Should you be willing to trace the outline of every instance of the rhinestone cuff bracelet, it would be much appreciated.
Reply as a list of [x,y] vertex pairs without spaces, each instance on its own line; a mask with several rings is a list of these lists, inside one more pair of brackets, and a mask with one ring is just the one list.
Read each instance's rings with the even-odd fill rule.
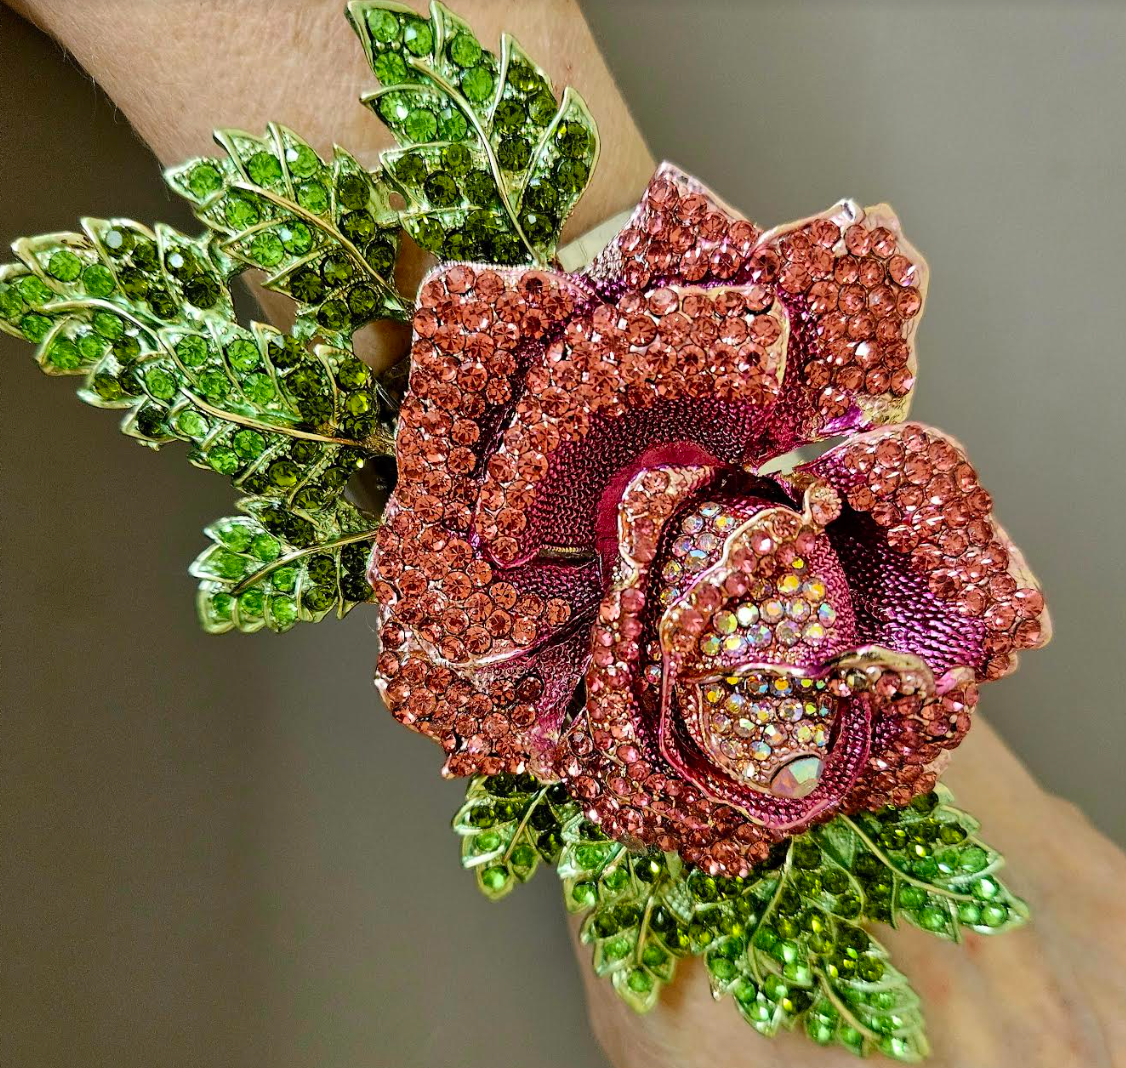
[[[170,169],[165,177],[205,227],[197,237],[124,219],[82,219],[81,231],[21,239],[0,272],[0,329],[33,342],[44,373],[80,376],[82,400],[123,413],[122,431],[153,449],[183,441],[191,463],[229,477],[241,494],[236,513],[206,528],[210,543],[193,564],[201,623],[208,632],[285,630],[364,606],[378,626],[377,688],[394,718],[442,746],[444,775],[469,777],[466,802],[454,819],[463,864],[489,898],[501,898],[543,865],[556,868],[596,970],[638,1012],[654,1007],[682,957],[701,956],[713,989],[764,1037],[798,1025],[814,1042],[916,1062],[928,1051],[919,999],[869,928],[908,923],[947,941],[1003,932],[1027,921],[1027,908],[996,876],[1002,861],[937,778],[972,724],[980,684],[1006,675],[1051,633],[1042,595],[959,443],[906,417],[916,378],[915,335],[927,294],[927,268],[889,207],[843,201],[816,216],[763,231],[670,163],[660,166],[632,213],[556,254],[561,227],[590,180],[600,149],[595,123],[583,99],[553,83],[508,35],[489,53],[464,21],[437,2],[426,19],[393,2],[350,3],[346,14],[382,87],[362,98],[397,140],[372,171],[340,147],[325,159],[287,127],[216,133],[222,153]],[[235,317],[229,287],[248,268],[296,303],[289,332]],[[379,318],[412,324],[410,359],[376,375],[353,352],[354,331]],[[395,286],[401,232],[438,259],[414,298]],[[378,514],[355,503],[348,485],[362,466],[386,502]]]

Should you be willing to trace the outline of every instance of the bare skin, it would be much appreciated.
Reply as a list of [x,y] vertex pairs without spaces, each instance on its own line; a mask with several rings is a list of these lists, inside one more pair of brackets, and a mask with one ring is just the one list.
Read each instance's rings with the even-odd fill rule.
[[[1010,859],[1010,885],[1032,905],[1035,922],[1024,930],[955,947],[913,929],[878,933],[925,1000],[935,1068],[1111,1068],[1126,1064],[1126,859],[1075,807],[1043,791],[987,724],[979,721],[945,777],[962,805],[985,819],[987,838]],[[285,122],[323,152],[336,140],[369,164],[392,142],[382,125],[354,102],[374,81],[342,17],[340,0],[19,0],[11,6],[57,38],[108,93],[165,164],[212,151],[211,128],[226,125],[260,132],[271,119]],[[718,1065],[817,1068],[856,1064],[844,1051],[815,1050],[803,1036],[783,1035],[770,1043],[756,1037],[729,1004],[711,1004],[701,965],[688,961],[658,1007],[646,1017],[634,1016],[587,967],[588,948],[577,945],[594,1031],[615,1068],[713,1068]],[[573,0],[460,0],[456,7],[488,44],[505,29],[548,65],[557,84],[573,84],[596,112],[605,150],[592,185],[568,226],[575,236],[633,203],[654,168],[652,159]],[[404,356],[408,340],[404,328],[385,324],[363,339],[365,359],[380,368]],[[427,263],[417,248],[404,258],[400,280],[411,293]],[[283,320],[283,305],[267,294],[268,312]]]

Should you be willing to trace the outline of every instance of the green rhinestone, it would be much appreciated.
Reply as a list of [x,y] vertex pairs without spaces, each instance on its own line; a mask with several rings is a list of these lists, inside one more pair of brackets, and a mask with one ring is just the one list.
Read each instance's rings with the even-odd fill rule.
[[364,207],[368,204],[370,190],[368,182],[358,174],[350,174],[342,176],[337,184],[338,201],[346,208],[355,209]]
[[417,154],[409,153],[400,157],[393,165],[394,174],[400,181],[407,185],[419,185],[426,177],[426,167],[424,162]]
[[165,255],[165,266],[167,271],[178,279],[185,279],[197,271],[198,267],[193,256],[189,253],[179,249],[172,249]]
[[212,571],[220,577],[229,580],[236,580],[242,577],[246,569],[246,562],[235,553],[224,550],[219,550],[211,555],[208,562]]
[[480,873],[480,878],[483,886],[492,893],[498,893],[505,888],[509,881],[510,877],[508,872],[505,868],[497,866],[489,868]]
[[246,165],[248,174],[252,182],[260,186],[267,186],[281,181],[283,173],[280,161],[273,155],[264,151],[259,151],[250,157]]
[[548,183],[538,178],[528,183],[522,202],[524,207],[538,213],[550,214],[554,212],[558,203],[558,192]]
[[450,173],[456,176],[464,175],[468,173],[472,166],[472,157],[468,148],[462,144],[452,144],[444,148],[441,155],[443,167]]
[[1008,910],[1005,905],[997,904],[991,904],[986,906],[982,909],[981,918],[985,925],[989,927],[998,927],[1004,924],[1008,918]]
[[486,243],[490,241],[493,233],[496,229],[498,222],[497,217],[487,211],[476,210],[469,213],[467,217],[463,228],[468,236],[475,242]]
[[235,433],[231,441],[232,446],[241,458],[248,461],[256,458],[266,449],[266,441],[263,435],[257,431],[250,429],[242,429]]
[[954,824],[943,824],[939,830],[939,839],[943,844],[950,845],[956,844],[966,839],[967,833],[960,825]]
[[358,389],[366,385],[369,379],[369,373],[365,363],[354,357],[346,357],[336,369],[336,378],[341,387],[347,389]]
[[433,48],[434,36],[429,22],[419,19],[410,18],[406,20],[403,33],[403,41],[407,50],[416,56],[429,55]]
[[396,251],[394,247],[385,241],[376,240],[369,244],[365,251],[365,257],[376,273],[386,278],[392,274],[395,265]]
[[531,241],[542,244],[550,241],[556,232],[558,221],[553,215],[534,212],[524,212],[520,217],[521,227],[525,234]]
[[47,356],[48,362],[54,367],[60,370],[75,370],[81,365],[81,356],[75,343],[68,338],[57,338],[50,345]]
[[489,99],[493,91],[494,79],[492,72],[486,66],[478,65],[464,71],[461,76],[460,83],[465,96],[471,103],[482,104]]
[[550,92],[541,91],[530,98],[527,103],[527,112],[532,122],[539,126],[546,126],[554,117],[556,110],[556,102]]
[[285,249],[292,254],[300,255],[310,250],[313,243],[312,232],[305,223],[298,221],[293,221],[278,228],[277,233]]
[[468,135],[468,124],[463,114],[459,111],[446,109],[439,114],[439,139],[454,142],[462,141]]
[[557,187],[566,194],[578,194],[585,187],[589,174],[589,169],[586,164],[578,160],[566,159],[559,159],[554,172]]
[[133,298],[143,298],[149,291],[149,281],[145,274],[135,268],[126,268],[120,272],[119,278],[122,291],[126,296]]
[[340,595],[347,601],[359,602],[370,600],[372,593],[372,589],[368,584],[368,580],[361,575],[345,575],[340,581]]
[[[155,288],[150,290],[147,296],[147,300],[150,308],[159,318],[170,319],[176,314],[177,308],[176,302],[168,291],[162,288]],[[205,294],[202,299],[207,299]]]
[[[333,414],[332,402],[327,396],[314,396],[300,400],[298,404],[298,409],[304,419],[311,424],[316,425],[328,422]],[[325,476],[330,473],[326,471]]]
[[70,282],[75,280],[82,271],[82,261],[70,251],[60,250],[51,255],[47,265],[47,273],[62,282]]
[[166,434],[163,424],[163,414],[160,409],[152,406],[147,406],[142,408],[137,412],[134,425],[142,434],[154,439],[164,438]]
[[275,538],[268,534],[258,534],[252,541],[250,547],[251,554],[257,559],[264,562],[271,562],[280,555],[280,544]]
[[157,247],[153,242],[146,240],[137,240],[132,250],[132,259],[135,266],[147,272],[153,272],[157,270],[158,264],[158,256]]
[[560,123],[555,132],[555,144],[562,155],[571,158],[580,158],[586,154],[590,138],[587,130],[581,123],[571,120]]
[[394,13],[381,9],[369,9],[366,13],[366,20],[370,34],[374,40],[382,44],[387,44],[396,40],[399,32],[399,23]]
[[472,203],[482,206],[487,206],[497,200],[497,187],[491,175],[482,170],[475,170],[465,176],[462,182],[462,188],[465,195]]
[[205,162],[196,165],[189,173],[187,179],[187,187],[197,199],[203,200],[220,189],[223,183],[221,173],[217,167],[210,163]]
[[8,319],[14,319],[27,307],[26,303],[15,286],[6,284],[0,284],[0,315]]
[[979,846],[971,846],[962,852],[958,860],[958,867],[965,872],[979,872],[988,865],[989,859],[987,852]]
[[408,69],[404,60],[398,52],[386,51],[376,57],[373,63],[372,68],[377,79],[385,86],[398,85],[408,81]]
[[279,460],[271,464],[267,472],[272,484],[281,489],[289,489],[296,485],[300,472],[296,465],[286,460]]
[[322,378],[318,367],[310,364],[293,371],[285,380],[287,389],[297,397],[310,397],[322,389]]
[[434,218],[427,216],[418,216],[411,220],[409,224],[411,235],[421,248],[427,251],[436,252],[441,248],[444,237],[444,231],[440,223]]
[[289,454],[291,459],[300,464],[308,464],[317,459],[320,454],[319,446],[309,441],[295,440],[290,447]]
[[38,278],[33,275],[26,275],[18,279],[16,284],[23,299],[33,306],[45,304],[54,297],[54,292]]
[[275,396],[273,384],[267,374],[256,373],[251,375],[242,382],[242,390],[245,396],[255,404],[263,406],[269,403]]
[[474,66],[481,57],[482,51],[480,44],[470,34],[463,32],[458,32],[450,41],[448,48],[448,54],[451,60],[459,67],[466,68]]
[[378,98],[377,109],[384,121],[393,125],[401,123],[405,120],[410,111],[409,99],[406,94],[396,91],[388,91]]
[[328,209],[329,204],[328,195],[324,185],[316,181],[307,181],[297,187],[297,203],[310,213],[318,215],[324,214]]
[[314,586],[310,589],[306,589],[301,599],[306,608],[311,612],[328,612],[331,607],[337,603],[337,591],[327,586]]
[[526,94],[536,89],[542,84],[542,80],[533,68],[526,64],[520,63],[511,65],[508,74],[508,80],[512,87],[522,94]]
[[105,350],[106,344],[104,340],[93,333],[86,332],[77,336],[76,343],[79,351],[84,361],[89,362],[94,360],[101,356]]
[[249,546],[253,537],[252,529],[246,523],[230,523],[219,530],[219,536],[223,544],[235,552],[244,552]]
[[372,407],[372,396],[368,393],[349,393],[345,399],[345,407],[355,416],[361,416]]
[[458,186],[452,177],[443,171],[436,171],[427,178],[424,187],[427,196],[433,204],[439,207],[448,207],[457,203],[460,198]]
[[443,258],[449,260],[467,260],[473,258],[475,251],[475,244],[470,236],[460,229],[449,230],[442,244]]
[[259,618],[263,615],[265,598],[261,590],[257,589],[248,589],[238,599],[239,614],[244,617]]
[[[197,335],[185,335],[175,344],[175,352],[185,366],[190,367],[199,367],[206,363],[209,357],[209,349],[205,340]],[[98,325],[95,321],[95,330]]]
[[525,251],[521,242],[516,239],[514,235],[506,233],[498,233],[493,240],[493,254],[497,263],[511,264],[523,262],[525,258]]
[[230,383],[225,375],[216,371],[206,371],[199,376],[198,384],[200,391],[207,400],[214,401],[222,401],[230,393]]
[[177,390],[177,383],[173,376],[159,366],[148,369],[144,377],[145,384],[149,393],[158,400],[169,401],[175,397]]
[[324,286],[320,275],[310,267],[304,267],[295,273],[290,279],[290,290],[294,298],[304,303],[315,303],[320,300],[324,292]]
[[322,554],[310,558],[307,564],[307,571],[312,582],[317,585],[325,585],[335,581],[336,567],[331,557]]
[[297,575],[295,568],[288,567],[286,568],[281,568],[274,572],[272,578],[272,583],[275,589],[285,592],[292,591],[295,587]]
[[294,601],[288,598],[275,596],[270,599],[269,604],[270,613],[274,622],[283,627],[291,625],[297,618],[297,607]]
[[245,492],[257,495],[264,495],[270,492],[271,488],[268,480],[262,472],[249,472],[242,477],[238,487]]
[[176,418],[176,426],[179,431],[186,436],[193,439],[199,439],[205,436],[209,429],[209,424],[199,413],[191,409],[183,409]]
[[368,542],[352,543],[344,547],[341,553],[341,563],[348,571],[357,572],[362,576],[366,571],[371,546]]
[[504,100],[497,106],[495,114],[495,125],[501,132],[511,134],[519,131],[525,123],[527,116],[524,106],[514,100]]
[[338,253],[326,256],[321,266],[321,274],[326,284],[334,288],[347,282],[353,275],[354,269],[351,259],[345,254]]
[[211,467],[218,472],[225,475],[231,475],[238,471],[241,465],[238,457],[234,450],[225,446],[215,446],[208,452],[207,459]]
[[652,991],[653,981],[650,975],[646,972],[636,968],[631,971],[627,980],[627,984],[630,990],[636,993],[643,994]]
[[340,230],[351,241],[362,244],[368,241],[375,235],[375,224],[372,215],[367,210],[358,210],[345,214],[340,220]]
[[188,280],[184,287],[184,295],[187,301],[194,306],[203,309],[211,308],[218,302],[220,295],[220,289],[216,281],[208,275],[200,274]]
[[944,930],[949,917],[944,909],[930,904],[921,910],[918,917],[921,926],[928,930],[935,931]]
[[307,178],[311,176],[319,170],[321,164],[315,152],[307,146],[302,144],[288,145],[285,150],[285,160],[291,174],[298,179]]
[[920,888],[909,885],[904,885],[899,888],[898,899],[899,905],[904,908],[911,909],[916,909],[922,905],[926,899],[926,892]]
[[124,255],[134,246],[135,238],[131,232],[119,228],[113,227],[102,236],[102,245],[113,255]]
[[998,895],[1000,891],[1000,886],[995,880],[987,878],[983,878],[974,883],[971,892],[976,899],[981,900],[990,900]]
[[224,592],[217,592],[211,595],[209,605],[210,613],[213,618],[217,620],[226,620],[230,618],[234,603],[233,598],[228,594]]
[[140,345],[136,336],[124,334],[112,343],[112,351],[120,363],[125,364],[136,358],[140,351]]
[[236,338],[227,346],[226,351],[227,358],[232,367],[241,372],[246,372],[252,370],[260,365],[260,355],[257,345],[245,338]]
[[47,317],[37,313],[29,313],[20,318],[19,327],[27,339],[35,343],[42,341],[52,327],[52,321]]
[[236,194],[232,194],[225,199],[224,206],[224,215],[227,225],[236,230],[245,230],[259,222],[261,215],[258,205],[248,197]]
[[332,299],[325,302],[317,312],[317,322],[328,330],[338,331],[346,329],[352,320],[347,303],[339,299]]
[[510,171],[519,171],[526,167],[531,157],[531,150],[527,141],[521,137],[515,136],[503,139],[497,149],[497,159],[503,169]]
[[348,292],[347,301],[349,310],[354,320],[366,320],[373,315],[378,305],[378,297],[376,291],[369,285],[357,285]]

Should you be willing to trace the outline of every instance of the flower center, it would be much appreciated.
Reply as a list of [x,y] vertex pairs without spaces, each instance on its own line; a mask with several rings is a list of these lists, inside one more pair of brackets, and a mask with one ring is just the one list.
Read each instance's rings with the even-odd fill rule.
[[755,671],[743,676],[720,676],[693,684],[685,725],[704,751],[733,777],[751,787],[788,797],[804,797],[817,785],[837,708],[837,699],[827,691],[825,681],[773,671]]

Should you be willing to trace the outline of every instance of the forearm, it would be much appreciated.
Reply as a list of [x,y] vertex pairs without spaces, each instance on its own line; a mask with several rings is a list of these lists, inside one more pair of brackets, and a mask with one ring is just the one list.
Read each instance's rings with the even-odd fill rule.
[[[166,164],[212,150],[211,130],[228,126],[259,132],[270,120],[285,123],[323,152],[337,141],[371,165],[393,141],[384,126],[356,101],[361,92],[376,86],[359,46],[345,25],[343,0],[251,0],[180,3],[165,0],[17,0],[11,6],[57,38],[117,104],[143,139]],[[557,86],[574,85],[596,113],[606,151],[567,231],[575,235],[633,203],[652,169],[652,159],[574,0],[542,0],[518,5],[506,0],[461,0],[458,12],[476,28],[484,44],[495,44],[504,28],[532,54],[543,57]]]
[[[198,0],[12,0],[12,7],[58,39],[112,99],[165,165],[215,151],[211,130],[225,126],[260,133],[271,120],[290,127],[323,154],[338,142],[369,166],[376,166],[379,152],[393,145],[390,133],[356,98],[377,84],[344,17],[344,0]],[[634,203],[652,171],[653,161],[574,0],[542,0],[517,5],[507,0],[462,0],[457,9],[488,46],[496,46],[502,29],[514,36],[530,54],[541,57],[557,87],[572,85],[594,110],[606,151],[562,238],[564,242]],[[406,354],[407,337],[397,324],[386,323],[356,339],[359,352],[372,364],[380,367]],[[398,278],[404,291],[412,292],[428,262],[415,246],[405,242]],[[270,293],[258,293],[269,315],[283,324],[290,311],[289,302]],[[423,0],[412,0],[419,12],[426,10]]]

